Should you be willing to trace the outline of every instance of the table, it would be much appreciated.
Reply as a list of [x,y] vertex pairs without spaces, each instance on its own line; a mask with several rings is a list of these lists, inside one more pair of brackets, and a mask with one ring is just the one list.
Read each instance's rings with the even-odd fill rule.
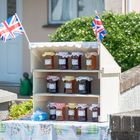
[[0,122],[0,140],[110,140],[110,138],[108,134],[108,123],[102,123],[82,122],[63,122],[45,121],[41,122],[31,121],[26,121],[16,120],[14,121],[6,121]]

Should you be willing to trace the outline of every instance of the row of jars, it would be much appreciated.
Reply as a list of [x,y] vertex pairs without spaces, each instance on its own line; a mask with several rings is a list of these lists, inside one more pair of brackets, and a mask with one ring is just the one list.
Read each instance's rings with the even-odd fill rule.
[[[100,112],[100,108],[98,104],[92,104],[89,106],[86,104],[82,104],[68,103],[67,105],[64,103],[49,103],[48,107],[49,113],[49,119],[52,120],[62,121],[66,120],[71,121],[88,121],[88,118],[92,118],[93,123],[94,122],[98,122],[99,120]],[[87,112],[89,110],[91,115],[92,116],[88,117]]]
[[[75,77],[73,76],[64,76],[66,77],[62,77],[62,80],[64,84],[64,93],[69,93],[67,94],[75,93],[76,82],[78,83],[77,92],[80,94],[90,94],[91,92],[91,82],[93,79],[92,77],[84,76]],[[58,93],[59,91],[58,87],[58,83],[60,79],[60,77],[56,76],[54,76],[48,75],[46,79],[47,81],[47,92],[52,93]]]
[[76,70],[82,69],[81,67],[82,61],[81,63],[82,59],[82,56],[85,56],[86,60],[85,61],[86,69],[91,70],[97,69],[96,68],[96,58],[98,54],[96,53],[98,52],[88,52],[84,54],[81,52],[71,52],[73,53],[67,52],[59,52],[57,53],[53,52],[45,52],[41,55],[44,57],[45,63],[44,61],[46,69],[54,69],[55,61],[54,63],[55,59],[55,56],[58,56],[58,63],[59,69],[66,70],[64,69],[69,69],[68,67],[69,66],[68,63],[68,59],[71,58],[71,67],[70,69]]

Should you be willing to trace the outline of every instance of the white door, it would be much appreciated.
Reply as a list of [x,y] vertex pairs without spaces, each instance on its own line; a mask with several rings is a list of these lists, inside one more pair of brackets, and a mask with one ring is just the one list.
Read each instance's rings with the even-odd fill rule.
[[[22,36],[20,36],[15,39],[11,40],[7,40],[6,43],[0,40],[0,82],[6,82],[19,83],[19,80],[21,76],[22,71]],[[7,3],[8,5],[9,0],[0,0],[0,22],[1,22],[7,19],[7,10],[8,12],[7,6],[8,8]],[[21,19],[21,4],[22,0],[15,0],[16,2],[16,6],[15,8],[16,12],[19,16]],[[13,1],[11,0],[10,0],[11,3]]]

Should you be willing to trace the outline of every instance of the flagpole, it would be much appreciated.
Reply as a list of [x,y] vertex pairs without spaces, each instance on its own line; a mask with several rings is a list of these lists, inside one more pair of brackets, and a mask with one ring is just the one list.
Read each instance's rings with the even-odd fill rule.
[[28,37],[21,23],[20,19],[19,19],[17,14],[15,12],[15,15],[17,18],[19,22],[23,29],[24,33],[25,36],[30,46],[30,42]]

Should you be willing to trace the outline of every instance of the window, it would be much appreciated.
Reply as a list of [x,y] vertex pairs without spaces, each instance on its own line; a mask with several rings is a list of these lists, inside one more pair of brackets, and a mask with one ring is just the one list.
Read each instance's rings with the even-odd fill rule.
[[49,2],[48,6],[49,10],[49,15],[48,13],[49,19],[49,24],[60,24],[67,21],[78,17],[85,16],[90,16],[94,15],[96,9],[99,13],[103,11],[104,11],[104,0],[48,0]]
[[16,0],[7,0],[7,18],[8,18],[15,14],[16,12]]

